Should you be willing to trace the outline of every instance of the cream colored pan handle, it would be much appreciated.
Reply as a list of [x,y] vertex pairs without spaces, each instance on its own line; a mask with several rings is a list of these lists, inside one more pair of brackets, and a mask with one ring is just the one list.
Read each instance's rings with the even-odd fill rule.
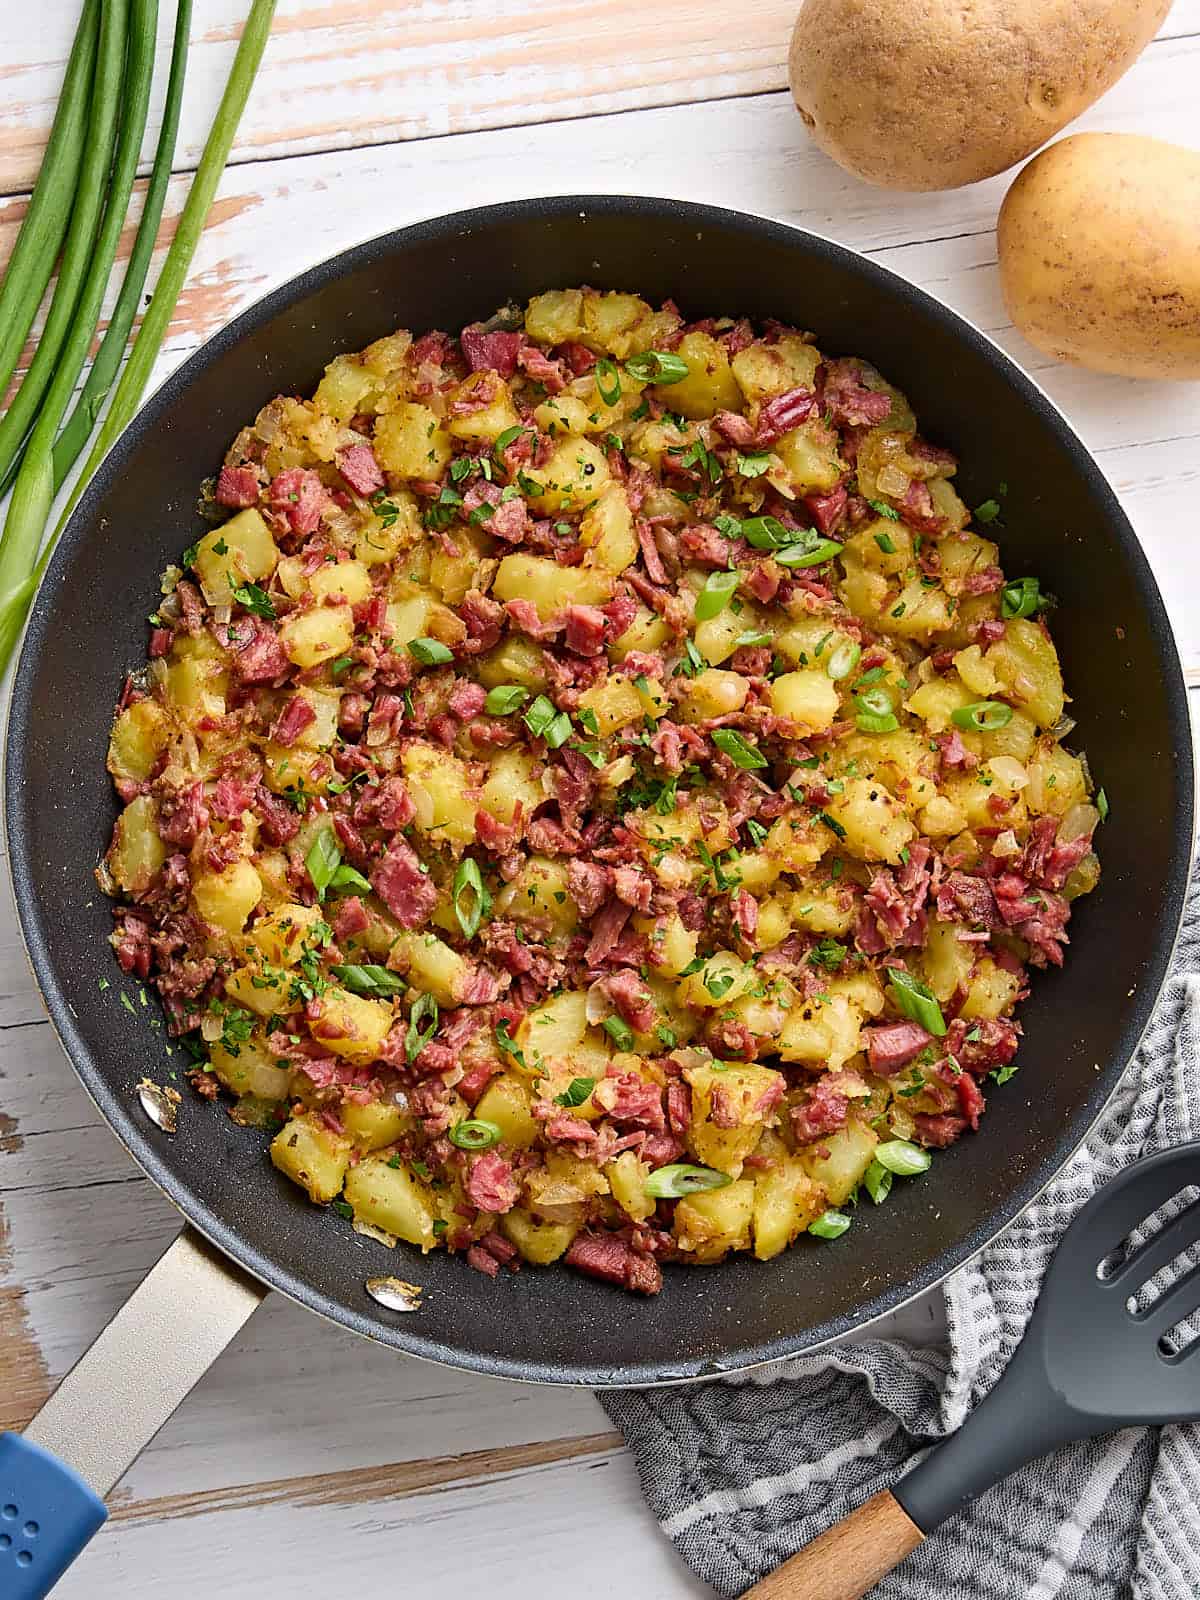
[[185,1228],[54,1392],[21,1436],[0,1434],[0,1517],[12,1513],[7,1546],[0,1537],[0,1551],[13,1554],[14,1570],[1,1574],[0,1591],[9,1596],[12,1581],[20,1598],[45,1596],[106,1517],[102,1501],[260,1304],[267,1291],[189,1229]]

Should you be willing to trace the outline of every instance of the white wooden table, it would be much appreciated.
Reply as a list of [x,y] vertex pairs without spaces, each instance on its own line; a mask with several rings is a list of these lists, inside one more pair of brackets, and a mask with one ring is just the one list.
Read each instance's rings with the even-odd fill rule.
[[[1027,366],[1073,419],[1119,492],[1161,580],[1191,681],[1200,687],[1200,609],[1192,600],[1200,574],[1200,388],[1133,383],[1052,365],[1007,325],[997,281],[993,227],[1004,179],[949,194],[907,197],[870,190],[844,175],[812,147],[785,91],[785,57],[794,0],[769,0],[736,11],[715,0],[649,7],[638,0],[574,0],[550,10],[525,0],[283,0],[258,84],[162,360],[160,376],[249,301],[318,258],[405,221],[494,199],[571,192],[640,192],[709,200],[797,222],[878,257],[966,314]],[[275,1299],[261,1311],[124,1480],[108,1527],[59,1592],[76,1600],[131,1600],[221,1592],[224,1600],[350,1592],[364,1599],[433,1591],[527,1600],[568,1589],[574,1600],[599,1600],[621,1590],[679,1599],[709,1593],[681,1567],[641,1503],[631,1463],[590,1393],[521,1388],[395,1358]],[[20,1427],[178,1229],[173,1208],[135,1171],[80,1089],[50,1030],[23,954],[5,882],[0,903],[0,1427]],[[0,6],[0,260],[10,249],[49,123],[79,0]],[[1157,41],[1079,127],[1126,129],[1200,145],[1200,0],[1178,0]],[[246,0],[196,0],[193,54],[170,216],[175,216],[223,83]],[[937,1337],[937,1302],[925,1299],[894,1320],[903,1333]],[[164,46],[175,8],[163,5]]]

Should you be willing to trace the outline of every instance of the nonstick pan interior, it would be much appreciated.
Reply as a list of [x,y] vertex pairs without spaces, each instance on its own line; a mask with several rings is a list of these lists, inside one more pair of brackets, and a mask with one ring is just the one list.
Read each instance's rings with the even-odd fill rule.
[[[1192,830],[1191,752],[1183,680],[1161,600],[1139,545],[1096,466],[1049,401],[985,338],[905,281],[823,239],[734,213],[658,200],[575,198],[512,203],[417,225],[367,243],[295,280],[249,310],[191,358],[155,396],[114,449],[75,512],[37,600],[16,679],[8,741],[6,796],[12,867],[23,927],[48,1006],[80,1076],[131,1153],[201,1231],[265,1282],[346,1326],[418,1355],[514,1377],[605,1385],[659,1382],[726,1371],[800,1350],[849,1330],[931,1284],[986,1243],[1049,1179],[1093,1121],[1148,1020],[1178,925]],[[993,1093],[981,1135],[967,1138],[831,1245],[808,1241],[768,1264],[743,1259],[712,1269],[669,1268],[663,1294],[647,1301],[555,1268],[489,1280],[441,1252],[427,1258],[360,1238],[335,1211],[311,1207],[265,1160],[265,1136],[235,1127],[222,1108],[187,1095],[180,1051],[168,1057],[156,1007],[125,1010],[109,946],[110,906],[91,878],[115,815],[104,759],[111,714],[125,670],[142,661],[160,571],[200,532],[196,495],[238,429],[276,392],[310,393],[327,361],[398,327],[453,329],[542,289],[584,282],[676,299],[686,314],[771,316],[814,329],[827,352],[863,354],[909,395],[926,436],[960,455],[959,491],[974,506],[1005,485],[1001,556],[1010,574],[1034,573],[1062,601],[1053,623],[1078,723],[1076,736],[1112,806],[1101,841],[1104,878],[1075,915],[1066,970],[1039,977],[1025,1009],[1019,1076]],[[171,1082],[185,1091],[177,1135],[168,1139],[139,1110],[133,1088],[144,1075]],[[424,1285],[424,1306],[415,1316],[386,1313],[365,1294],[364,1278],[387,1271]]]

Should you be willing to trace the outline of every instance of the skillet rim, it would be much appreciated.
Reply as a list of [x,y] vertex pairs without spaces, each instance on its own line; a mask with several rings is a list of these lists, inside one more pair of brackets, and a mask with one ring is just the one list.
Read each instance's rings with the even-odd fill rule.
[[[14,677],[5,744],[4,797],[11,880],[25,949],[54,1030],[87,1094],[134,1161],[196,1231],[262,1283],[349,1331],[438,1364],[516,1380],[593,1387],[639,1387],[677,1384],[742,1371],[814,1351],[911,1301],[977,1255],[1032,1203],[1086,1138],[1107,1105],[1151,1018],[1177,944],[1194,844],[1193,754],[1187,693],[1177,646],[1153,571],[1111,485],[1061,409],[997,343],[963,316],[877,260],[814,231],[730,208],[652,196],[563,195],[523,198],[429,217],[363,240],[278,284],[205,341],[157,387],[110,449],[72,513],[35,598]],[[855,1308],[799,1333],[723,1350],[721,1356],[607,1366],[480,1354],[425,1337],[405,1319],[388,1324],[313,1289],[303,1278],[280,1267],[192,1195],[171,1169],[168,1147],[142,1127],[99,1070],[77,1028],[49,957],[32,881],[27,823],[22,808],[35,661],[47,644],[59,590],[111,484],[168,407],[184,394],[196,376],[289,305],[355,269],[419,243],[438,242],[507,222],[578,221],[581,214],[632,217],[650,224],[664,219],[738,231],[748,237],[825,256],[835,267],[852,264],[896,304],[914,303],[1004,375],[1042,426],[1053,432],[1104,511],[1105,521],[1137,576],[1136,597],[1156,644],[1179,781],[1168,877],[1148,967],[1153,979],[1141,985],[1103,1071],[1048,1153],[956,1246],[935,1257],[908,1282],[891,1284]]]

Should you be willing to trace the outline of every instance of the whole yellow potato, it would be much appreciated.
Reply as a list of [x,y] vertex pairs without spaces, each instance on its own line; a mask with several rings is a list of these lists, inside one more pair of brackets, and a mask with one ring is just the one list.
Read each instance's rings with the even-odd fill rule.
[[1117,133],[1077,134],[1051,147],[1026,166],[1008,191],[998,221],[998,252],[1004,298],[1014,323],[1032,344],[1057,359],[1104,371],[1149,378],[1200,379],[1200,153],[1148,137]]
[[789,59],[790,83],[799,113],[822,149],[850,173],[882,187],[916,191],[954,188],[995,175],[1023,159],[1080,114],[1121,77],[1152,38],[1170,8],[1170,0],[803,0],[794,30]]

